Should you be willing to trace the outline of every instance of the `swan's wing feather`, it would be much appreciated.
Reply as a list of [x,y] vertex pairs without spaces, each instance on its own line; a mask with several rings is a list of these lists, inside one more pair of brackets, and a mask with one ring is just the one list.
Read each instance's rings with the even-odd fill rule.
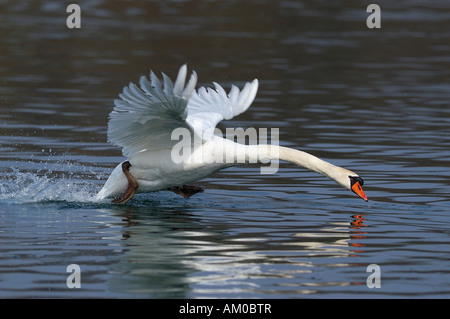
[[187,115],[186,122],[194,129],[197,134],[203,137],[203,139],[208,139],[212,136],[214,129],[219,122],[223,120],[228,120],[246,111],[253,101],[256,95],[258,87],[258,80],[256,79],[252,82],[246,83],[241,91],[237,87],[233,85],[228,95],[225,90],[219,84],[214,83],[215,89],[200,87],[197,92],[193,91],[191,96],[187,105]]
[[171,149],[179,141],[171,139],[172,133],[176,128],[187,128],[190,132],[192,138],[194,134],[205,139],[210,139],[218,122],[228,120],[244,112],[254,100],[258,87],[257,79],[250,83],[246,83],[241,91],[234,84],[228,94],[219,84],[214,83],[214,89],[202,87],[195,91],[197,80],[197,73],[193,71],[186,85],[187,66],[183,65],[179,71],[174,84],[166,74],[162,73],[162,82],[154,73],[150,71],[150,82],[145,75],[141,77],[139,83],[140,87],[132,83],[128,85],[114,102],[115,106],[109,117],[108,130],[108,140],[112,143],[122,147],[124,156],[129,157],[143,150]]
[[186,123],[187,111],[186,106],[195,86],[197,79],[195,72],[191,75],[188,85],[184,87],[187,69],[185,64],[180,69],[175,84],[163,73],[163,84],[153,72],[150,73],[150,81],[145,77],[140,77],[140,88],[131,82],[114,102],[115,106],[109,117],[108,130],[108,140],[114,144],[122,147],[124,156],[129,157],[143,150],[169,149],[179,141],[171,141],[171,135],[174,129],[183,127],[188,129],[193,133],[192,128]]

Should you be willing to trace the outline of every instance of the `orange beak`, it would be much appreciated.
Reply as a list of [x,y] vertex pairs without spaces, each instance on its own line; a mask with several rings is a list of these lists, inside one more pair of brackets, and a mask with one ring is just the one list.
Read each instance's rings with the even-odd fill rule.
[[352,187],[352,191],[367,202],[368,200],[367,196],[365,195],[361,186],[359,182],[360,181],[358,181],[354,183]]

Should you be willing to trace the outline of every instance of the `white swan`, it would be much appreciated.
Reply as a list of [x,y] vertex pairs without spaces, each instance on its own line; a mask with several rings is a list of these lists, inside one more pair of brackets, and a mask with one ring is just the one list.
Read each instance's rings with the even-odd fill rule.
[[[227,120],[244,112],[254,100],[258,86],[258,80],[245,84],[242,90],[233,85],[228,95],[221,86],[214,82],[215,89],[201,87],[196,91],[197,76],[194,70],[186,86],[187,66],[183,65],[180,69],[175,84],[163,73],[163,84],[152,71],[150,75],[151,83],[144,75],[140,79],[140,88],[132,83],[125,87],[119,99],[115,100],[115,106],[110,115],[108,127],[108,140],[114,144],[122,147],[124,156],[129,158],[115,168],[96,198],[116,197],[113,202],[124,203],[133,197],[136,192],[149,192],[167,189],[180,194],[186,198],[203,190],[199,187],[184,185],[206,177],[214,172],[238,164],[233,160],[240,156],[247,162],[252,158],[265,163],[271,159],[279,159],[293,163],[324,175],[353,192],[366,201],[368,200],[362,189],[363,181],[356,173],[329,163],[305,152],[275,145],[243,145],[213,134],[213,130],[221,120]],[[171,138],[175,129],[181,129],[192,134],[193,139],[188,143],[192,152],[183,155],[183,160],[175,159],[173,150],[179,141]]]

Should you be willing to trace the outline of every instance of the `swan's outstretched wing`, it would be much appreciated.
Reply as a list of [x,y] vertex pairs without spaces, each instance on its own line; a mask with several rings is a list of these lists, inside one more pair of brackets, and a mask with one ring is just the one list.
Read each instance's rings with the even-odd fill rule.
[[215,89],[200,87],[198,92],[194,91],[189,100],[187,107],[187,117],[186,121],[194,128],[195,132],[205,140],[211,138],[215,127],[221,120],[228,120],[246,111],[253,101],[256,95],[258,87],[258,81],[256,78],[252,83],[247,82],[241,91],[233,84],[228,95],[225,91],[219,84],[214,83]]
[[115,106],[110,115],[108,126],[108,140],[112,143],[122,147],[124,156],[128,157],[143,150],[169,149],[179,141],[171,140],[172,131],[177,128],[184,127],[192,131],[191,127],[186,123],[187,112],[186,107],[197,81],[197,74],[193,72],[186,87],[185,84],[187,68],[184,64],[179,71],[175,84],[163,73],[163,85],[153,72],[150,73],[151,84],[144,75],[140,79],[141,90],[131,82],[128,87],[124,87],[123,92],[114,102]]
[[171,139],[172,132],[177,128],[186,128],[190,130],[192,136],[196,134],[204,139],[210,138],[216,125],[222,120],[228,120],[245,111],[253,101],[259,84],[256,79],[251,83],[246,83],[241,92],[234,84],[228,94],[221,86],[214,82],[215,89],[200,87],[197,93],[194,89],[197,81],[197,74],[193,72],[186,87],[185,84],[187,68],[184,64],[179,71],[175,84],[163,73],[163,85],[152,71],[150,75],[151,83],[143,75],[140,80],[141,90],[133,82],[123,89],[123,93],[119,95],[120,99],[115,100],[115,107],[111,113],[108,128],[108,140],[114,144],[122,147],[124,156],[128,157],[143,150],[154,150],[171,148],[179,141]]

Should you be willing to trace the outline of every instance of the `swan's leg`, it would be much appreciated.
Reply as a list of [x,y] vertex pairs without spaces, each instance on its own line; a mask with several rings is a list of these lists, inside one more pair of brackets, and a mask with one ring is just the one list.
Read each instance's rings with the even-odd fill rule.
[[111,202],[116,203],[124,203],[131,199],[134,195],[135,194],[138,187],[138,183],[136,179],[133,177],[129,171],[130,166],[132,165],[128,162],[130,161],[126,161],[122,163],[122,170],[126,177],[127,177],[128,183],[128,187],[124,193],[124,194],[119,197],[116,198]]
[[199,192],[203,192],[203,188],[201,187],[196,186],[182,185],[183,186],[178,186],[169,188],[167,189],[173,192],[181,195],[185,198],[188,198],[193,195]]

